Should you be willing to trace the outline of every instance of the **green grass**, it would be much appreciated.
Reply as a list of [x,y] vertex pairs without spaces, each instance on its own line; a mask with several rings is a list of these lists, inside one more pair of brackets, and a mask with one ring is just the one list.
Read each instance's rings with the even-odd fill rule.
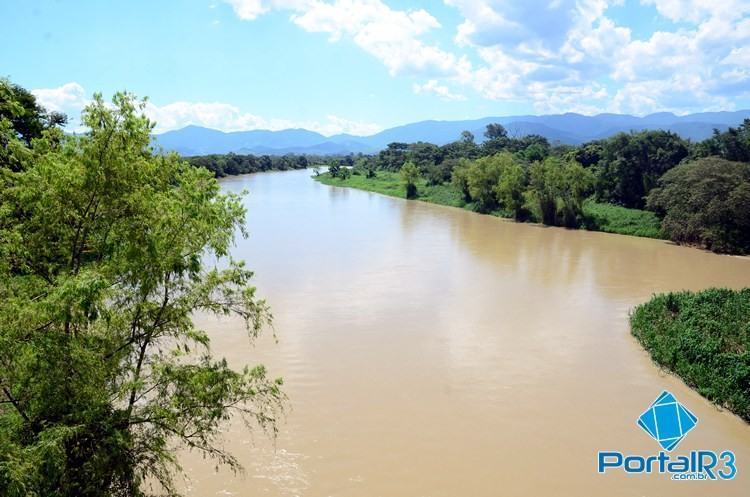
[[635,308],[631,316],[631,330],[657,364],[675,373],[707,399],[734,412],[745,420],[750,422],[750,287],[739,291],[715,288],[699,292],[684,292],[656,295],[648,302]]
[[[653,212],[626,208],[609,204],[599,203],[588,200],[583,205],[584,218],[583,227],[588,230],[652,238],[664,238],[659,220]],[[333,178],[327,173],[312,177],[325,185],[349,187],[375,192],[405,199],[406,191],[398,172],[378,171],[376,177],[370,178],[360,175],[353,175],[346,179]],[[431,186],[422,178],[417,185],[418,195],[417,200],[476,211],[474,204],[465,202],[460,192],[448,184]],[[498,217],[512,217],[509,213],[500,210],[489,213]]]
[[594,202],[590,199],[583,203],[584,223],[586,229],[596,231],[652,238],[666,238],[662,232],[660,220],[653,212],[627,208],[610,204]]
[[[404,185],[397,172],[378,171],[376,177],[370,178],[360,175],[352,175],[347,179],[333,178],[327,173],[312,177],[325,185],[350,187],[405,199],[406,194]],[[433,186],[427,185],[426,180],[422,179],[417,184],[418,200],[437,204],[463,208],[467,206],[459,192],[447,184]]]

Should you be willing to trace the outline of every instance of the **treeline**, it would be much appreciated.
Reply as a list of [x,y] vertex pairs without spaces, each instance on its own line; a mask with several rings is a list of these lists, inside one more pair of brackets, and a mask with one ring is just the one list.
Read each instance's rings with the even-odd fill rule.
[[[484,142],[477,144],[472,133],[464,132],[458,141],[441,146],[420,142],[411,144],[393,143],[377,155],[357,158],[350,173],[372,179],[381,171],[387,173],[400,171],[406,197],[420,197],[420,188],[449,187],[460,195],[465,206],[479,212],[506,215],[520,221],[534,221],[550,225],[601,229],[615,217],[626,218],[635,223],[658,217],[663,235],[677,242],[702,246],[718,252],[745,254],[750,250],[750,119],[736,128],[714,132],[713,136],[701,142],[690,142],[671,132],[659,130],[617,134],[606,139],[589,142],[577,147],[550,144],[543,136],[510,137],[500,123],[487,125]],[[340,177],[350,174],[335,163],[330,175]],[[625,232],[638,234],[638,226]]]
[[325,165],[332,161],[337,164],[343,164],[351,166],[354,162],[354,156],[350,155],[344,156],[329,156],[288,154],[279,156],[227,153],[229,154],[215,154],[187,157],[186,160],[194,166],[203,167],[212,172],[216,177],[220,177],[276,170],[280,171],[302,169],[310,167]]

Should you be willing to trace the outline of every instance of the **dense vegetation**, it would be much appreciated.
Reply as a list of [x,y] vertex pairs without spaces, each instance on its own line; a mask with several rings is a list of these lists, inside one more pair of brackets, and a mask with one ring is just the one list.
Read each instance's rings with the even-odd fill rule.
[[655,362],[676,374],[710,400],[731,410],[746,420],[750,422],[750,287],[740,291],[725,289],[711,289],[696,293],[690,292],[671,293],[656,296],[650,301],[636,308],[631,317],[632,333],[650,353]]
[[[351,170],[338,160],[332,160],[329,173],[318,177],[322,182],[356,187],[467,208],[472,210],[552,225],[650,237],[663,237],[725,253],[750,253],[750,164],[731,161],[750,159],[750,123],[749,119],[739,127],[722,133],[717,130],[710,139],[694,144],[666,131],[624,133],[576,147],[552,145],[542,136],[509,137],[500,124],[488,124],[483,143],[477,144],[473,135],[467,131],[455,142],[442,146],[426,143],[392,143],[377,155],[357,157]],[[399,179],[390,174],[404,169],[401,189],[391,183]]]
[[663,228],[675,241],[703,246],[721,252],[750,253],[750,163],[731,162],[721,158],[711,157],[682,164],[669,171],[660,179],[659,186],[648,195],[648,207],[663,217]]
[[212,172],[216,177],[220,177],[276,170],[282,171],[286,170],[303,169],[326,164],[332,161],[349,166],[353,165],[353,156],[347,156],[338,157],[334,156],[299,155],[289,154],[278,156],[264,155],[258,156],[250,154],[239,154],[229,153],[187,157],[186,160],[192,165],[205,168]]
[[0,495],[11,497],[31,496],[94,497],[147,495],[146,481],[154,483],[159,494],[175,495],[172,480],[178,466],[174,449],[184,447],[201,452],[208,458],[238,469],[238,462],[222,448],[219,438],[223,424],[234,414],[271,429],[282,401],[279,381],[269,379],[263,367],[236,371],[211,354],[209,336],[192,322],[194,312],[241,315],[252,338],[270,321],[269,310],[250,284],[252,274],[241,262],[226,261],[223,270],[204,266],[204,254],[225,258],[237,230],[243,231],[245,212],[239,197],[222,193],[211,172],[185,163],[175,155],[154,155],[149,144],[153,125],[142,113],[144,104],[127,94],[117,94],[110,106],[98,94],[81,117],[88,131],[80,136],[65,135],[58,126],[63,120],[45,113],[28,93],[0,79],[0,433]]

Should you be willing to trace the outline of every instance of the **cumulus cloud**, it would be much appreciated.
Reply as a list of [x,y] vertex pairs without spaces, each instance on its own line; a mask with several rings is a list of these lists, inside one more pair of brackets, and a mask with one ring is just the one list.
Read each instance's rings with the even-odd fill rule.
[[683,21],[695,23],[699,23],[708,18],[715,17],[726,19],[740,19],[750,11],[750,3],[746,0],[640,0],[643,5],[653,5],[661,15],[673,21],[678,22]]
[[[323,121],[300,121],[277,118],[268,118],[246,112],[231,104],[219,102],[197,102],[179,101],[160,106],[148,101],[145,108],[146,115],[156,123],[155,133],[177,129],[190,125],[196,125],[228,132],[258,129],[271,130],[302,128],[318,132],[327,136],[342,133],[357,135],[369,135],[379,131],[383,128],[376,124],[329,115]],[[71,119],[71,131],[82,131],[77,118],[83,109],[90,101],[83,86],[75,82],[70,82],[56,88],[38,89],[32,90],[39,103],[48,109],[66,113]]]
[[448,87],[443,85],[439,84],[437,80],[433,79],[421,84],[414,83],[413,90],[415,94],[428,93],[432,93],[444,100],[451,101],[462,101],[467,99],[464,95],[452,93]]
[[70,82],[56,88],[42,89],[31,90],[39,103],[49,110],[62,112],[66,109],[74,109],[80,112],[87,102],[84,88],[79,84],[75,82]]
[[463,81],[487,99],[516,101],[531,104],[538,111],[578,111],[586,113],[606,111],[645,113],[661,110],[682,112],[706,109],[732,109],[732,97],[749,94],[750,86],[750,54],[745,48],[750,42],[750,0],[640,0],[643,5],[653,5],[662,17],[682,24],[671,31],[657,31],[646,39],[633,39],[629,27],[619,25],[606,15],[608,7],[620,2],[609,0],[504,1],[500,0],[445,0],[446,4],[455,7],[464,18],[455,35],[457,44],[474,49],[482,62]]
[[291,21],[305,31],[328,34],[330,42],[336,42],[344,38],[350,39],[362,49],[382,62],[392,75],[405,74],[414,74],[440,76],[455,76],[460,72],[469,70],[470,64],[465,57],[460,57],[437,46],[423,41],[420,36],[441,26],[437,19],[423,9],[411,10],[399,10],[393,9],[380,0],[337,0],[330,2],[319,0],[226,0],[233,8],[238,17],[244,20],[253,20],[262,14],[271,10],[286,10],[291,12]]

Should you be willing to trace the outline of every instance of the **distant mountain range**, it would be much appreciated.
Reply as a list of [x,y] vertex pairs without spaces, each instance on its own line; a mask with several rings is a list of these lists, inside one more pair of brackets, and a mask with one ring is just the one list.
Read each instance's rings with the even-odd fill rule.
[[217,130],[195,126],[190,126],[154,136],[154,142],[166,150],[173,150],[186,156],[228,152],[276,155],[291,153],[300,154],[317,154],[374,153],[386,147],[388,143],[425,141],[440,145],[457,140],[464,129],[473,132],[478,142],[482,142],[485,126],[490,123],[499,123],[506,127],[510,136],[520,136],[534,134],[545,136],[549,141],[573,145],[610,136],[618,132],[640,131],[650,129],[662,129],[672,131],[687,139],[700,140],[709,137],[715,128],[723,131],[730,127],[736,127],[746,119],[750,119],[750,109],[732,112],[709,112],[678,116],[671,113],[657,113],[643,117],[615,114],[602,114],[591,116],[569,113],[559,115],[494,117],[460,121],[423,121],[387,129],[369,136],[357,136],[342,134],[327,137],[315,132],[303,129],[290,129],[278,131],[258,130],[225,133]]

